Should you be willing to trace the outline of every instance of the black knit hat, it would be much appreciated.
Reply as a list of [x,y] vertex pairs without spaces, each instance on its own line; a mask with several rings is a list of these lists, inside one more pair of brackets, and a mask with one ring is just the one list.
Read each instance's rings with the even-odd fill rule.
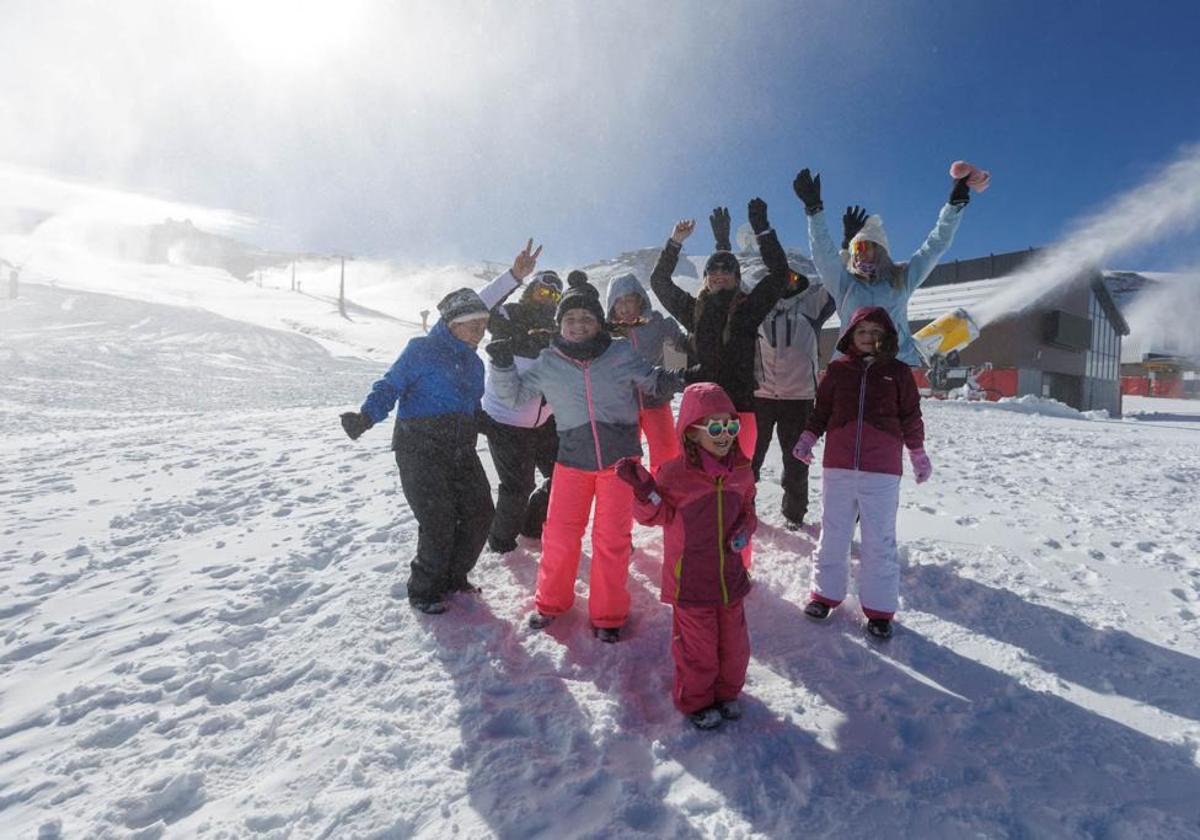
[[568,277],[569,287],[563,295],[556,310],[556,323],[561,324],[566,312],[572,309],[584,309],[593,314],[602,326],[605,321],[605,313],[601,304],[598,290],[588,282],[587,276],[584,272],[576,270],[571,272]]
[[741,275],[740,270],[740,264],[735,254],[731,251],[719,250],[713,253],[707,260],[704,270],[705,275],[715,270],[727,271],[731,272],[740,279]]
[[460,288],[448,294],[436,305],[441,318],[448,326],[456,321],[487,317],[489,313],[488,307],[474,290],[467,288]]

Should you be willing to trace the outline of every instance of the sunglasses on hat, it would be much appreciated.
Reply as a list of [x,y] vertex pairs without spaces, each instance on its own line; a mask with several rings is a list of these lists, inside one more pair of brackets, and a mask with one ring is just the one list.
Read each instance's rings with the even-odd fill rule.
[[717,421],[701,424],[693,424],[693,428],[704,430],[712,438],[718,438],[723,432],[728,433],[731,437],[735,437],[740,433],[740,419],[734,418],[722,423]]

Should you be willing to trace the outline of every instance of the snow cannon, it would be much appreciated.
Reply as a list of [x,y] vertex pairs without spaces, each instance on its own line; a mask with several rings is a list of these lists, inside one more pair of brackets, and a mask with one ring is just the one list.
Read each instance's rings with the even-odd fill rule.
[[919,353],[927,364],[932,366],[934,357],[946,357],[949,353],[963,349],[978,337],[980,333],[979,327],[964,308],[958,308],[941,316],[915,333],[913,338]]

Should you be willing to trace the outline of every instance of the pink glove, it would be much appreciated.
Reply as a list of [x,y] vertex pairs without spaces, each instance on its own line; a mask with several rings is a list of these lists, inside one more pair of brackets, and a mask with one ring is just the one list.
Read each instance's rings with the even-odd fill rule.
[[819,437],[806,429],[803,433],[792,451],[793,457],[807,465],[811,465],[813,458],[812,450]]
[[931,477],[933,470],[931,462],[923,448],[909,451],[910,460],[914,471],[914,475],[915,479],[918,484],[923,483]]
[[965,161],[959,160],[950,165],[950,176],[956,180],[966,177],[968,186],[977,192],[983,192],[990,184],[990,172],[979,168]]

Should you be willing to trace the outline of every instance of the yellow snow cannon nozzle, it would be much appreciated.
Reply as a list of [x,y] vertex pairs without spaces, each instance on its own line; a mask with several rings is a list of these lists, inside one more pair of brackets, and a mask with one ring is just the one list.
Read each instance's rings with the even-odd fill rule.
[[980,332],[979,328],[965,309],[958,308],[941,316],[915,333],[913,337],[919,352],[927,364],[934,355],[945,355],[952,351],[963,349],[979,336]]

